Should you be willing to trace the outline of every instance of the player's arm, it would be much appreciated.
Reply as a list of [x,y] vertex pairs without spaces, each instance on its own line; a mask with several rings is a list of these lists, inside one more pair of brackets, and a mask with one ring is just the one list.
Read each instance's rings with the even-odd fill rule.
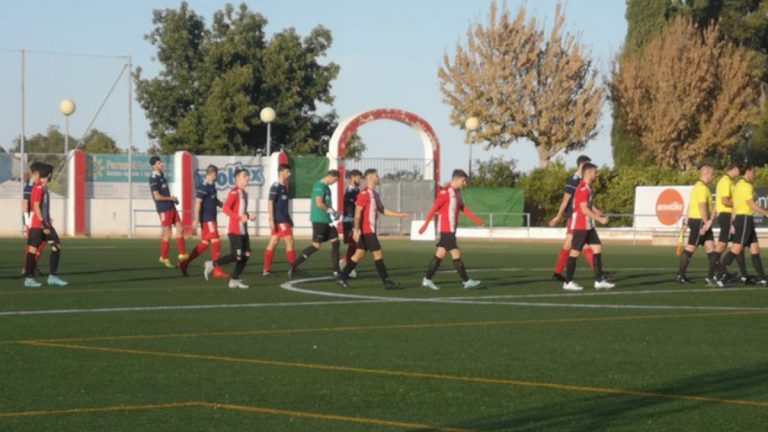
[[472,212],[472,210],[468,207],[469,206],[463,205],[461,209],[462,212],[474,223],[478,226],[483,226],[485,225],[483,220]]
[[709,230],[713,222],[713,218],[710,218],[709,210],[707,204],[706,200],[702,201],[699,201],[698,207],[702,218],[703,223],[700,230],[701,233],[704,233]]
[[160,195],[159,191],[153,190],[152,193],[153,199],[156,201],[166,201],[175,203],[179,201],[178,200],[175,196],[171,196],[167,197]]
[[362,214],[364,207],[361,205],[355,205],[355,211],[353,231],[353,238],[356,242],[358,240],[361,232],[361,226]]
[[195,206],[194,210],[192,227],[193,229],[198,225],[199,221],[199,217],[202,204],[202,199],[196,197],[195,202]]
[[760,214],[764,216],[768,217],[768,210],[764,209],[755,202],[754,199],[751,198],[747,200],[747,202],[748,206],[756,213]]
[[729,208],[733,208],[733,200],[731,196],[724,196],[721,198],[719,198],[724,206]]
[[41,222],[41,224],[44,229],[48,229],[48,222],[44,219],[41,207],[42,197],[42,192],[40,189],[36,189],[31,196],[32,206],[32,210],[34,214],[34,217],[38,218]]
[[566,192],[563,196],[563,199],[556,215],[549,223],[549,227],[553,227],[559,224],[564,215],[567,208],[569,202],[573,196],[573,193]]
[[426,218],[422,226],[419,230],[419,234],[423,234],[426,230],[429,224],[433,219],[437,213],[439,211],[446,201],[447,194],[441,193],[435,201]]
[[228,195],[227,199],[222,208],[222,210],[228,217],[233,218],[239,218],[239,215],[234,211],[234,207],[237,201],[238,197],[237,193],[232,193],[232,192]]
[[270,231],[274,232],[276,228],[274,222],[275,202],[279,196],[279,192],[277,188],[273,185],[270,190],[268,204],[268,214]]
[[410,216],[410,214],[406,213],[393,211],[385,208],[382,212],[383,215],[393,217],[406,218]]
[[603,224],[607,224],[609,220],[608,218],[597,213],[588,207],[587,202],[582,202],[580,205],[581,212],[591,219],[595,220]]

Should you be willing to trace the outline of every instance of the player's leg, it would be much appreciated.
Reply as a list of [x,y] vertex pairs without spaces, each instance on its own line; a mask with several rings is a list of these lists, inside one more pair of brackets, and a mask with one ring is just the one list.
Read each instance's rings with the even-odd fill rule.
[[184,228],[180,216],[175,211],[175,218],[174,223],[176,230],[176,239],[178,254],[178,261],[184,261],[189,257],[186,250],[186,244],[184,234]]
[[433,278],[440,266],[442,261],[447,253],[446,248],[442,246],[443,241],[441,232],[441,237],[437,245],[436,253],[434,254],[422,281],[422,286],[429,288],[433,290],[439,290],[440,288],[433,282]]
[[263,271],[262,275],[266,277],[271,276],[271,267],[274,255],[274,252],[279,243],[279,237],[275,231],[270,237],[265,250],[264,256]]
[[725,274],[727,273],[728,267],[741,254],[743,254],[745,245],[749,245],[749,238],[747,234],[748,217],[744,215],[735,215],[733,224],[735,231],[732,241],[730,250],[725,254],[721,260],[720,265],[716,274],[716,278],[722,281]]
[[763,265],[762,260],[760,254],[760,249],[755,229],[753,223],[751,227],[750,240],[750,249],[752,264],[758,274],[759,280],[759,284],[764,286],[768,286],[768,279],[765,274]]
[[711,287],[722,287],[723,283],[715,279],[716,272],[720,264],[720,253],[717,252],[715,242],[713,238],[708,237],[704,241],[703,245],[708,257],[708,270],[707,277],[705,281],[706,284]]
[[569,227],[562,247],[560,251],[555,269],[553,275],[553,279],[560,281],[565,281],[565,279],[562,275],[565,267],[569,258],[570,251],[572,247],[572,241],[573,235]]
[[244,289],[249,287],[241,281],[241,276],[251,255],[249,236],[247,234],[240,237],[240,242],[239,247],[236,252],[236,261],[234,270],[229,283],[229,288],[239,288]]
[[338,284],[345,288],[349,287],[347,281],[351,276],[352,272],[354,272],[356,267],[361,261],[367,253],[369,247],[366,241],[366,236],[361,234],[356,245],[356,252],[345,265],[344,269],[340,273],[337,278]]
[[330,233],[329,226],[325,224],[312,223],[313,236],[312,234],[313,241],[310,246],[304,249],[293,265],[289,270],[289,277],[307,260],[315,253],[319,251],[322,243],[328,240],[328,234]]
[[164,223],[162,227],[161,248],[161,254],[159,260],[159,262],[168,268],[174,268],[170,261],[168,257],[170,248],[170,238],[172,233],[171,226]]
[[241,249],[239,235],[232,234],[228,234],[228,238],[230,243],[230,253],[227,255],[214,260],[205,262],[204,277],[207,281],[215,269],[225,265],[227,265],[236,261],[237,251]]
[[339,275],[341,271],[340,266],[340,241],[336,227],[329,226],[329,233],[328,237],[331,243],[331,265],[333,272],[335,276]]
[[465,289],[474,289],[480,287],[482,281],[470,279],[467,273],[466,268],[461,256],[461,252],[458,246],[454,234],[452,240],[453,243],[449,249],[452,259],[454,268],[461,279]]
[[581,291],[584,289],[573,280],[576,268],[577,260],[587,240],[587,230],[577,230],[573,232],[573,237],[566,268],[565,283],[564,281],[563,289],[570,291]]
[[38,288],[42,285],[34,279],[35,275],[34,271],[36,266],[35,256],[38,248],[43,242],[43,236],[42,229],[32,228],[34,229],[29,229],[27,242],[25,262],[25,279],[24,286],[28,288]]
[[295,241],[292,233],[283,237],[283,241],[285,245],[286,249],[286,258],[289,266],[293,266],[296,260],[295,249]]
[[594,284],[594,288],[599,290],[602,289],[611,289],[615,287],[614,283],[608,281],[604,272],[602,258],[603,254],[603,250],[600,238],[596,230],[594,228],[588,231],[587,242],[589,248],[593,253],[593,264],[594,262],[593,270],[595,278]]
[[687,284],[692,282],[691,280],[687,275],[687,269],[691,261],[700,240],[701,235],[700,231],[701,225],[701,219],[689,219],[688,224],[689,232],[688,243],[682,253],[679,262],[679,270],[675,280],[682,284]]
[[60,262],[61,252],[62,249],[59,237],[55,229],[51,226],[49,233],[46,234],[47,242],[50,248],[50,271],[47,282],[51,286],[55,286],[64,287],[68,285],[68,283],[60,278],[58,274],[58,270]]

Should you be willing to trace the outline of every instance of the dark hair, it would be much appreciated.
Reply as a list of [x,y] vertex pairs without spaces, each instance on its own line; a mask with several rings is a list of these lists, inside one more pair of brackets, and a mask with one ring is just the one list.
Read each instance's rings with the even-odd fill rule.
[[455,169],[452,173],[452,178],[461,178],[468,179],[468,175],[467,174],[464,170],[460,169]]
[[339,176],[339,171],[335,169],[331,169],[327,171],[326,176],[336,177],[337,179]]
[[241,173],[245,173],[246,175],[250,177],[250,170],[245,168],[239,168],[235,170],[234,175],[236,177],[240,175]]
[[363,174],[360,170],[354,169],[348,171],[347,174],[349,178],[354,177],[362,177],[363,175]]
[[210,164],[206,169],[206,173],[218,173],[219,169],[218,167],[212,164]]
[[577,159],[577,166],[580,165],[591,162],[591,158],[585,155],[580,155]]
[[739,169],[739,173],[742,177],[747,171],[753,170],[754,168],[754,166],[750,163],[746,162],[740,166]]
[[46,178],[50,176],[52,174],[53,170],[53,166],[48,164],[42,163],[41,162],[38,166],[38,173],[41,178]]
[[157,162],[161,161],[161,159],[159,156],[155,155],[150,158],[149,161],[150,166],[154,167]]
[[280,173],[284,171],[289,170],[291,169],[290,165],[286,164],[280,164],[278,168],[278,173]]
[[378,173],[377,169],[373,168],[370,168],[365,170],[364,175],[366,177],[370,176],[368,175],[378,174]]
[[584,172],[588,170],[597,170],[597,166],[596,165],[591,163],[592,162],[586,162],[582,168],[582,172]]
[[38,173],[41,165],[43,163],[35,161],[37,162],[32,162],[30,165],[30,169],[29,169],[31,173]]

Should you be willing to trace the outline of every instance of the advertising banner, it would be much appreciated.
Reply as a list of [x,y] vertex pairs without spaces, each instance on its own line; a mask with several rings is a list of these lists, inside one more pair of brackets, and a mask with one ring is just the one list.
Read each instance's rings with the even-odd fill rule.
[[689,199],[693,186],[640,186],[635,189],[634,228],[672,228],[679,227],[679,220],[686,216]]

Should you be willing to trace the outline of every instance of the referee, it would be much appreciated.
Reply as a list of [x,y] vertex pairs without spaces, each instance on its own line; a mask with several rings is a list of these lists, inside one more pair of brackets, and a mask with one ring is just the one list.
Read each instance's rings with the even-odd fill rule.
[[709,262],[708,274],[705,283],[711,287],[718,287],[723,285],[714,278],[719,262],[720,254],[715,251],[714,238],[712,228],[715,217],[712,211],[712,196],[708,185],[714,180],[714,168],[709,165],[703,165],[700,169],[700,177],[694,186],[689,199],[688,220],[688,226],[690,231],[688,243],[681,257],[679,271],[676,278],[679,283],[687,284],[692,282],[687,276],[687,268],[698,246],[704,246]]

